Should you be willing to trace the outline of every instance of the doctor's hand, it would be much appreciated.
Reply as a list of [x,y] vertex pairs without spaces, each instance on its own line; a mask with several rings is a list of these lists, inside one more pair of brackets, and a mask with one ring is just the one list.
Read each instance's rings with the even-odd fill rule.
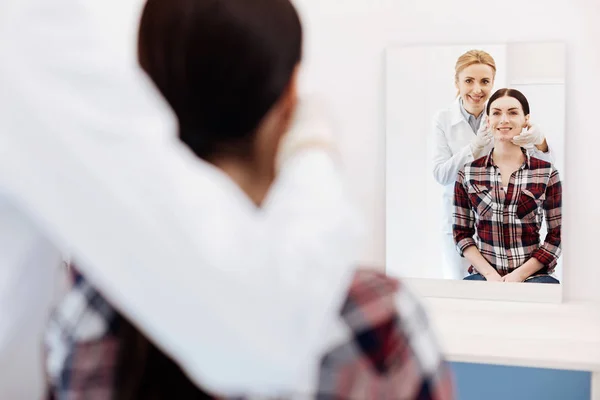
[[[548,146],[544,146],[546,140],[544,135],[537,125],[530,125],[522,130],[521,134],[516,136],[512,139],[512,143],[518,146],[523,147],[532,145],[538,147],[541,151],[547,151],[547,147]],[[546,147],[546,150],[542,148]]]
[[493,134],[487,122],[480,127],[476,135],[473,139],[471,143],[471,151],[475,160],[483,156],[485,148],[492,142],[493,138]]

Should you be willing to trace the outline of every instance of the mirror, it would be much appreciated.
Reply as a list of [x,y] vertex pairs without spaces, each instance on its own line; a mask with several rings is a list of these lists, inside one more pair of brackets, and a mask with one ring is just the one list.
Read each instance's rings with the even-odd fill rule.
[[[388,274],[402,277],[469,281],[473,280],[536,283],[561,283],[563,272],[561,236],[562,214],[562,185],[564,181],[565,93],[565,46],[561,42],[527,43],[392,46],[386,49],[386,264]],[[497,93],[502,88],[515,89]]]

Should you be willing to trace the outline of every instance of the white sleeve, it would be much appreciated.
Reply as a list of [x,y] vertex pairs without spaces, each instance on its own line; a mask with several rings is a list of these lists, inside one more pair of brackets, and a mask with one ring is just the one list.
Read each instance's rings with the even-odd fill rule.
[[[132,48],[136,31],[131,27],[138,14],[139,1],[7,0],[0,5],[0,133],[0,183],[60,246],[68,244],[84,273],[115,305],[181,364],[191,378],[207,389],[226,394],[265,394],[307,389],[297,376],[314,376],[310,370],[320,354],[319,333],[325,321],[334,317],[351,276],[352,250],[358,247],[360,229],[332,162],[318,150],[293,157],[275,187],[266,209],[253,213],[238,212],[243,221],[235,222],[227,210],[228,199],[218,197],[210,168],[197,160],[174,136],[174,118],[154,89],[137,69]],[[236,224],[231,235],[219,226],[220,221]],[[209,246],[211,237],[228,237]]]
[[453,154],[448,143],[447,138],[436,116],[433,123],[431,141],[433,149],[432,154],[433,175],[435,180],[442,185],[448,185],[454,183],[459,171],[465,164],[474,160],[470,145],[464,146],[458,153]]
[[530,147],[531,154],[533,157],[549,162],[553,164],[555,163],[555,159],[554,154],[552,147],[549,143],[548,146],[548,150],[547,152],[543,152],[540,150],[535,146]]

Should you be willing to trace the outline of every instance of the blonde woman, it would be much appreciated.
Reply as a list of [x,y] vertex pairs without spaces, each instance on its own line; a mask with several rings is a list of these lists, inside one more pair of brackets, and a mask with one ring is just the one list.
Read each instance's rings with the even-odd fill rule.
[[[432,139],[433,146],[432,159],[434,179],[443,186],[443,207],[441,227],[443,246],[443,273],[445,279],[461,279],[468,274],[469,263],[457,253],[452,233],[453,191],[458,172],[466,163],[476,160],[489,152],[493,146],[493,136],[485,124],[486,115],[485,108],[493,89],[496,72],[496,63],[491,55],[481,50],[471,50],[458,57],[455,67],[455,85],[457,89],[457,98],[450,106],[437,112],[433,120]],[[530,125],[530,128],[513,139],[514,143],[524,147],[537,158],[552,162],[552,156],[545,138],[538,128]]]

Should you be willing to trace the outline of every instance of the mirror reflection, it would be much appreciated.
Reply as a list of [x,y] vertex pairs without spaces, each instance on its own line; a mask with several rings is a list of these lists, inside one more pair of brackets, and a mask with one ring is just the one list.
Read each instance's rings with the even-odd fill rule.
[[562,259],[561,248],[563,160],[564,154],[564,45],[560,43],[508,43],[501,45],[418,46],[388,48],[386,56],[387,184],[387,264],[389,273],[406,277],[435,278],[504,282],[549,283],[556,284],[562,282]]

